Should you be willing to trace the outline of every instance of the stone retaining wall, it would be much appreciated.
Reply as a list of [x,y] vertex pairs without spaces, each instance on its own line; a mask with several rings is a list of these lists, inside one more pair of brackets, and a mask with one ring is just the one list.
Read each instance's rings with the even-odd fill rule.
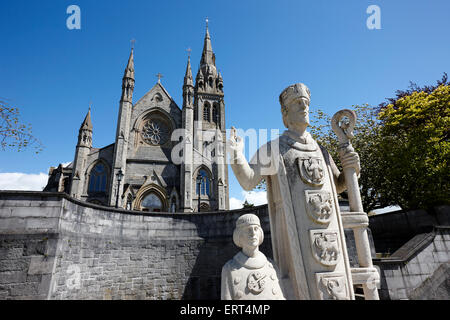
[[231,241],[236,219],[244,213],[254,213],[260,217],[266,239],[260,249],[268,256],[272,257],[269,220],[266,206],[223,212],[187,214],[182,213],[170,214],[149,214],[102,207],[78,201],[59,193],[23,192],[4,192],[0,193],[0,299],[220,299],[220,276],[222,266],[239,251]]
[[430,232],[434,226],[450,226],[450,205],[442,205],[434,208],[428,212],[424,210],[396,211],[383,214],[374,215],[369,217],[369,225],[371,229],[377,253],[382,253],[391,254],[398,249],[408,241],[418,234]]
[[450,299],[450,281],[448,269],[450,265],[450,227],[436,227],[431,232],[419,234],[405,244],[388,258],[378,259],[374,259],[374,264],[380,268],[381,283],[380,298],[396,300],[401,299]]

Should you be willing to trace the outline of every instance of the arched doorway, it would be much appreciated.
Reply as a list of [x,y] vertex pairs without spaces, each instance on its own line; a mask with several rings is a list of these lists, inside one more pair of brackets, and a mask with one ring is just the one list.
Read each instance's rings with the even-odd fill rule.
[[134,197],[133,206],[134,210],[150,212],[168,212],[170,204],[169,203],[169,198],[167,194],[165,189],[157,184],[152,183],[143,185],[138,191]]
[[143,198],[141,202],[141,209],[142,211],[153,212],[160,212],[165,211],[164,205],[164,201],[163,200],[158,193],[150,191],[150,192],[146,194]]

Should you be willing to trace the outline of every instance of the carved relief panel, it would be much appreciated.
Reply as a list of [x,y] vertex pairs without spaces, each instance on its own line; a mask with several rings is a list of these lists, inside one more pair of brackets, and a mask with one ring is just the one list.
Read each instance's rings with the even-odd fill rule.
[[310,230],[310,239],[311,247],[313,255],[317,262],[323,265],[328,266],[334,266],[338,263],[341,256],[341,252],[338,239],[338,230],[322,230]]
[[333,212],[333,207],[332,198],[330,192],[325,191],[305,190],[306,210],[310,218],[315,222],[322,224],[328,224],[331,220]]
[[321,300],[350,300],[349,288],[347,288],[347,282],[344,273],[335,273],[331,272],[329,273],[316,273],[316,283],[319,291],[319,295]]
[[301,179],[306,183],[310,185],[315,187],[323,185],[325,176],[324,171],[325,169],[322,158],[318,157],[310,157],[306,158],[298,158],[298,164],[300,172]]

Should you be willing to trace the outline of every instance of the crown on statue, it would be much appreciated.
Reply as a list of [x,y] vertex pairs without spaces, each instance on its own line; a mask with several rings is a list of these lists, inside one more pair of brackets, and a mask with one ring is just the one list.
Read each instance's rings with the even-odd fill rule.
[[306,97],[309,101],[311,96],[310,91],[306,85],[302,83],[298,83],[293,85],[292,85],[283,90],[283,91],[280,95],[279,100],[282,107],[284,107],[288,105],[293,101],[302,97]]

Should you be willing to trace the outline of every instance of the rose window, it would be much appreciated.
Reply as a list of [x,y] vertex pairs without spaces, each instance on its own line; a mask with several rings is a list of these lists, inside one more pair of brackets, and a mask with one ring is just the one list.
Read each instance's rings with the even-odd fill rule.
[[164,144],[167,140],[168,136],[168,131],[167,127],[164,122],[154,119],[156,120],[153,120],[147,121],[142,130],[142,138],[148,143],[152,145],[160,145]]

